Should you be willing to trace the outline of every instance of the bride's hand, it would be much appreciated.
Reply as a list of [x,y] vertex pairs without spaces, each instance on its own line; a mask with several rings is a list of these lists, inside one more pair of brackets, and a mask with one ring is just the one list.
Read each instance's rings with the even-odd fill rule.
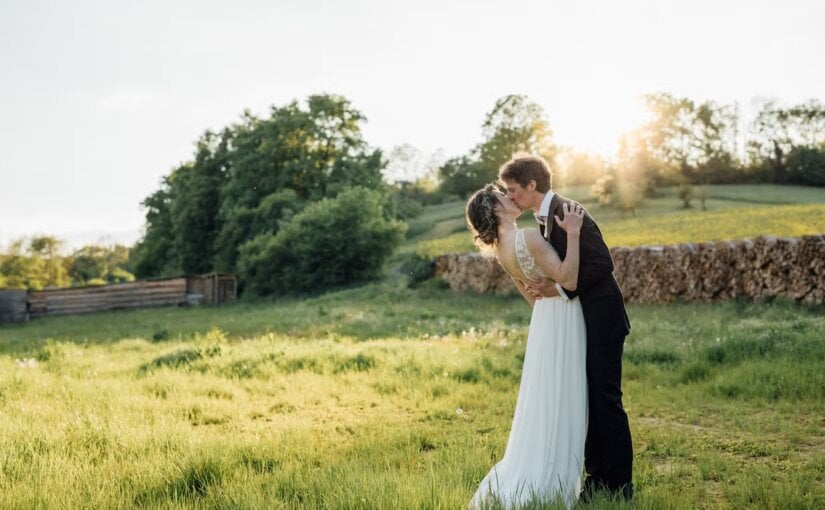
[[567,203],[563,204],[564,218],[562,221],[556,214],[555,221],[560,227],[567,232],[580,232],[583,223],[584,213],[584,209],[580,204],[574,203],[570,204]]

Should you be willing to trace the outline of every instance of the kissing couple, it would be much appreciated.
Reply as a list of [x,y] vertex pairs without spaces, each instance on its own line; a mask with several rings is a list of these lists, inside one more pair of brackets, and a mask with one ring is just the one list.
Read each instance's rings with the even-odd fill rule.
[[[490,184],[473,194],[466,205],[466,218],[480,247],[492,250],[502,268],[509,274],[518,290],[533,308],[516,407],[504,456],[482,480],[468,507],[477,509],[500,503],[509,508],[537,501],[560,502],[569,508],[580,498],[586,503],[598,492],[629,501],[633,495],[631,433],[622,403],[621,378],[623,345],[630,328],[621,290],[614,277],[612,259],[597,224],[582,206],[551,191],[552,172],[541,157],[518,155],[500,167],[499,180],[506,194]],[[527,209],[534,210],[539,228],[517,228],[516,219]]]

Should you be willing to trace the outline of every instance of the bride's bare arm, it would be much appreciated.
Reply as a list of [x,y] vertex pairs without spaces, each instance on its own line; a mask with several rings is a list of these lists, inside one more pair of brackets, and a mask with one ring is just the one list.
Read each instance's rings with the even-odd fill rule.
[[526,300],[527,300],[531,307],[533,307],[535,302],[535,297],[529,294],[523,281],[512,276],[511,277],[513,282],[517,289]]
[[580,232],[583,221],[583,209],[578,204],[569,209],[565,203],[565,217],[563,221],[556,218],[557,223],[567,232],[567,251],[564,261],[560,260],[556,252],[550,246],[537,229],[526,229],[525,234],[525,239],[528,249],[539,265],[549,277],[553,279],[566,289],[575,290],[577,285],[579,266],[579,248]]

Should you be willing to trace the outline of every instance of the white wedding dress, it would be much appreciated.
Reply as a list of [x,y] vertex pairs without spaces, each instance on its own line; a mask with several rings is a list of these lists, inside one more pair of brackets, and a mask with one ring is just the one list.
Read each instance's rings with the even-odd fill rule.
[[[579,299],[541,298],[535,302],[530,323],[519,391],[510,433],[504,456],[484,478],[468,507],[472,509],[500,505],[510,509],[532,501],[559,501],[569,508],[575,504],[581,488],[587,420],[586,342],[585,326]],[[524,229],[516,234],[516,255],[524,275],[531,278],[547,277],[528,250],[524,240]]]

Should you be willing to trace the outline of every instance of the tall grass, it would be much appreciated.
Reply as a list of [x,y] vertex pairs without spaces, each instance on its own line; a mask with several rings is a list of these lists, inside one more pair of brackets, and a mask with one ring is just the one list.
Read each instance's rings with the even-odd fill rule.
[[[503,453],[515,403],[529,315],[527,304],[510,297],[460,295],[429,288],[413,291],[392,280],[304,300],[246,303],[220,308],[150,310],[42,319],[23,326],[0,326],[0,508],[464,508],[483,475]],[[636,508],[817,508],[825,504],[825,439],[821,420],[825,412],[825,315],[822,310],[780,302],[761,304],[737,302],[713,305],[631,306],[633,331],[626,344],[624,390],[635,446]],[[586,508],[624,508],[629,506],[602,498]]]

